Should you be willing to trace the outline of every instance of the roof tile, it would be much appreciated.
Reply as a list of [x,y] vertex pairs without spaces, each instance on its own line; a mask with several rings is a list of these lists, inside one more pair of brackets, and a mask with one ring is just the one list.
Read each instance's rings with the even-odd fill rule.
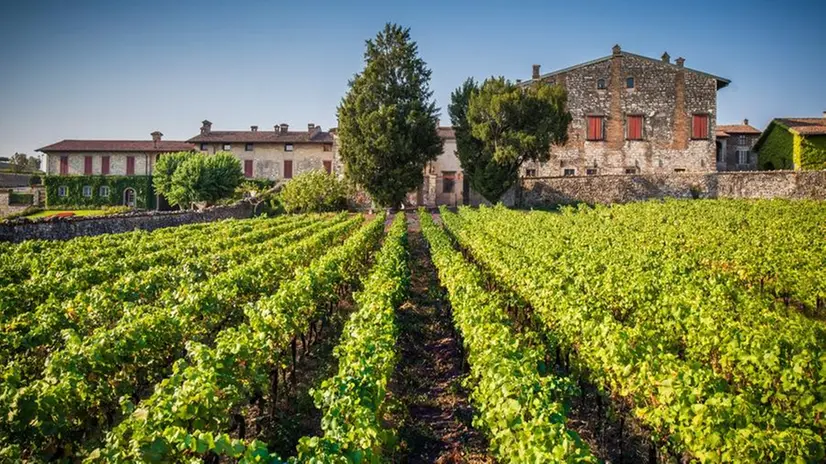
[[36,151],[43,152],[165,152],[188,151],[193,150],[194,146],[190,143],[179,141],[163,141],[155,142],[151,140],[145,141],[123,140],[64,140],[41,148]]

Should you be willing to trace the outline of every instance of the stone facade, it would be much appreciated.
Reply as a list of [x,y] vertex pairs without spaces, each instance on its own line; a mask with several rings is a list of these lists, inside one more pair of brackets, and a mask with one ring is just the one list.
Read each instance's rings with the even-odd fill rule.
[[[552,146],[549,162],[525,163],[522,174],[526,176],[595,175],[637,173],[706,172],[715,171],[715,129],[717,108],[716,91],[728,84],[728,80],[686,68],[682,57],[672,64],[667,54],[659,60],[628,53],[615,46],[612,55],[591,62],[543,75],[539,75],[539,67],[535,64],[533,78],[521,85],[539,81],[562,85],[568,91],[568,108],[573,118],[568,131],[568,142],[563,146]],[[692,138],[693,115],[708,115],[707,137]],[[604,130],[601,140],[590,140],[588,129],[588,116],[602,118]],[[642,139],[632,141],[629,132],[629,116],[642,116]]]
[[826,200],[826,171],[761,171],[753,172],[697,173],[682,173],[539,178],[523,179],[519,188],[503,203],[527,208],[579,203],[598,204],[623,203],[653,199],[672,198],[727,198],[742,199],[769,198]]
[[85,175],[85,157],[92,157],[92,175],[101,175],[104,156],[109,158],[109,175],[127,176],[127,159],[131,156],[134,160],[134,175],[150,175],[153,171],[158,154],[141,152],[89,152],[85,153],[69,152],[49,152],[46,157],[46,175],[60,175],[60,164],[62,156],[66,156],[68,160],[68,175]]
[[718,171],[752,171],[758,169],[758,157],[753,147],[761,135],[760,131],[750,125],[746,118],[741,125],[718,125],[716,131],[716,166]]

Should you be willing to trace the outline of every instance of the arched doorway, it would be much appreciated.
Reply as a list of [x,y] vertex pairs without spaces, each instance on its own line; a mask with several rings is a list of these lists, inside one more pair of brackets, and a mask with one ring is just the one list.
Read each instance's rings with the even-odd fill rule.
[[135,199],[135,190],[130,187],[124,190],[123,195],[123,205],[127,206],[131,208],[135,208],[136,204]]

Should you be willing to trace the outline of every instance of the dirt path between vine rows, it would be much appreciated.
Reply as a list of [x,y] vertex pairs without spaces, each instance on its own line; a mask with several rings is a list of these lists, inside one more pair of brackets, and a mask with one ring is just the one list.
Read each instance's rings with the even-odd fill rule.
[[400,358],[389,386],[392,405],[389,419],[399,431],[399,446],[391,461],[402,463],[491,463],[495,461],[487,454],[487,441],[482,433],[471,426],[473,411],[467,396],[468,392],[461,385],[463,377],[460,346],[452,328],[451,316],[424,238],[420,232],[417,215],[408,212],[412,280],[409,299],[398,311],[399,336],[397,347]]

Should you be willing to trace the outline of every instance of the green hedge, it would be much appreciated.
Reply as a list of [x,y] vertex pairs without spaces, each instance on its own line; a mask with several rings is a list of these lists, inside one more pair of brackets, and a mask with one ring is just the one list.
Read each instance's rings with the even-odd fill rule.
[[[87,207],[114,206],[123,204],[123,194],[126,188],[133,188],[135,192],[136,207],[142,209],[153,209],[155,205],[154,191],[152,187],[151,176],[46,176],[43,181],[46,188],[46,207],[59,206],[76,206]],[[108,197],[99,196],[101,185],[110,187],[110,193]],[[83,186],[92,186],[92,197],[83,197]],[[68,194],[63,197],[58,196],[58,188],[62,186],[68,187]]]
[[12,191],[10,192],[9,203],[11,205],[33,205],[34,194],[19,193]]

